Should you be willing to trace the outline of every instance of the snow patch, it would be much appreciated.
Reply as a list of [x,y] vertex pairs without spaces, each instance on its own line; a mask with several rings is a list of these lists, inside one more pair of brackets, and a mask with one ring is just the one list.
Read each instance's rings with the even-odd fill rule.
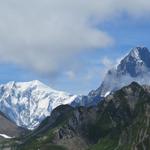
[[11,137],[5,134],[0,134],[0,136],[6,139],[11,139],[15,137]]
[[107,93],[103,96],[106,97],[112,92],[108,91],[109,92],[105,92]]

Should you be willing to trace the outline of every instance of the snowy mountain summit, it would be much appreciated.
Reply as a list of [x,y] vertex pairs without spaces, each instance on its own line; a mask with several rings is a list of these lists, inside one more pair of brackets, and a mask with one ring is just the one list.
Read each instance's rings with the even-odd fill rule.
[[75,100],[78,97],[75,95],[71,95],[67,93],[59,91],[54,90],[39,81],[35,80],[36,81],[26,82],[8,82],[10,83],[0,85],[0,111],[4,113],[5,115],[19,126],[25,127],[29,129],[33,129],[37,127],[41,122],[44,118],[50,115],[52,110],[58,106],[62,104],[68,104]]
[[137,48],[133,48],[129,54],[123,59],[122,59],[120,63],[117,67],[117,73],[120,75],[130,75],[131,77],[135,77],[135,78],[139,76],[143,76],[145,72],[146,73],[150,71],[150,54],[149,50],[145,47],[135,47]]
[[109,93],[119,89],[124,86],[129,84],[134,81],[138,82],[140,84],[146,84],[150,85],[150,51],[145,47],[136,47],[132,49],[131,50],[120,62],[116,67],[109,70],[106,75],[100,87],[96,90],[94,92],[95,95],[99,94],[100,95],[103,97]]

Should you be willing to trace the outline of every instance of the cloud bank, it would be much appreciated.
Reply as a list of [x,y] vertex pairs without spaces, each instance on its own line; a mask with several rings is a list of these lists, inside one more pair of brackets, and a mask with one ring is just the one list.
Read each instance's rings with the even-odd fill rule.
[[18,64],[33,69],[33,70],[43,74],[52,74],[58,71],[68,59],[77,53],[91,49],[100,48],[108,46],[113,43],[113,37],[110,37],[107,31],[103,31],[97,28],[96,26],[105,20],[109,20],[120,16],[125,13],[131,16],[136,18],[146,16],[150,14],[150,0],[106,0],[105,1],[99,0],[27,0],[23,1],[17,0],[0,0],[0,62],[6,62]]

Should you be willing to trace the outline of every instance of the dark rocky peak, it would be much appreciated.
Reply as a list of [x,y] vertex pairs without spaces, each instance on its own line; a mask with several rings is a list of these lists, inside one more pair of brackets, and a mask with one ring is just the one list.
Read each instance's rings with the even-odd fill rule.
[[113,102],[116,106],[117,107],[125,103],[129,105],[131,110],[134,110],[136,104],[140,102],[148,99],[149,97],[150,99],[150,95],[146,89],[145,91],[145,88],[136,82],[133,82],[129,85],[124,87],[117,91],[113,93],[112,93],[105,98],[106,103],[109,103],[110,101],[114,101]]
[[122,90],[124,90],[124,91],[130,88],[131,89],[133,90],[131,91],[138,91],[136,90],[140,91],[138,90],[143,90],[143,87],[139,84],[137,82],[133,81],[130,85],[123,87]]
[[132,49],[131,49],[130,53],[123,59],[122,59],[120,63],[117,67],[117,70],[118,74],[127,75],[127,74],[131,76],[132,77],[136,77],[142,73],[148,71],[146,70],[150,70],[150,53],[148,49],[149,48],[143,47],[136,47]]
[[132,57],[136,59],[146,60],[146,58],[150,56],[150,52],[149,52],[148,48],[144,47],[136,47],[132,49],[128,56]]
[[132,82],[132,83],[126,86],[125,86],[119,90],[114,93],[115,97],[116,96],[124,97],[129,96],[127,97],[132,96],[135,97],[133,99],[137,97],[138,99],[141,92],[146,92],[142,86],[136,82]]
[[43,128],[41,127],[46,125],[44,124],[48,124],[48,127],[53,126],[53,125],[57,120],[58,122],[63,120],[63,118],[67,118],[67,117],[69,114],[70,113],[75,109],[69,105],[61,105],[57,107],[52,111],[51,116],[47,117],[40,125],[38,128],[38,129],[41,128]]

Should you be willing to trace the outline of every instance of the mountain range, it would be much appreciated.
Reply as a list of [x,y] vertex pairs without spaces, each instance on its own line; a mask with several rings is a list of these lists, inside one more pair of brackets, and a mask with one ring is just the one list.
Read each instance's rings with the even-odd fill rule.
[[3,140],[0,139],[0,149],[27,150],[148,150],[150,146],[150,85],[149,79],[150,71],[150,51],[145,47],[135,47],[123,58],[121,59],[119,63],[107,72],[101,85],[96,90],[92,90],[88,95],[73,95],[66,92],[55,90],[37,80],[26,82],[13,82],[15,81],[0,85],[0,120],[1,124],[0,129],[0,136]]
[[[51,116],[46,118],[40,125],[38,128],[31,133],[20,139],[20,145],[16,144],[16,150],[80,150],[149,150],[150,144],[150,95],[149,91],[150,87],[142,86],[135,82],[132,82],[131,84],[120,89],[109,95],[103,100],[99,102],[97,106],[86,107],[82,106],[74,108],[68,105],[62,105],[53,110]],[[18,141],[14,141],[14,144]]]
[[149,85],[150,65],[150,54],[149,50],[145,47],[135,47],[123,58],[121,60],[118,65],[108,71],[100,87],[95,90],[92,90],[89,94],[84,96],[72,95],[65,92],[55,90],[37,80],[32,81],[28,82],[15,82],[13,81],[6,84],[0,85],[0,111],[3,113],[11,120],[16,124],[21,127],[27,128],[31,130],[35,129],[46,117],[50,115],[52,110],[58,106],[64,104],[69,104],[74,107],[81,106],[90,106],[97,105],[97,103],[110,93],[116,91],[124,86],[130,84],[133,80],[141,84],[145,84]]

